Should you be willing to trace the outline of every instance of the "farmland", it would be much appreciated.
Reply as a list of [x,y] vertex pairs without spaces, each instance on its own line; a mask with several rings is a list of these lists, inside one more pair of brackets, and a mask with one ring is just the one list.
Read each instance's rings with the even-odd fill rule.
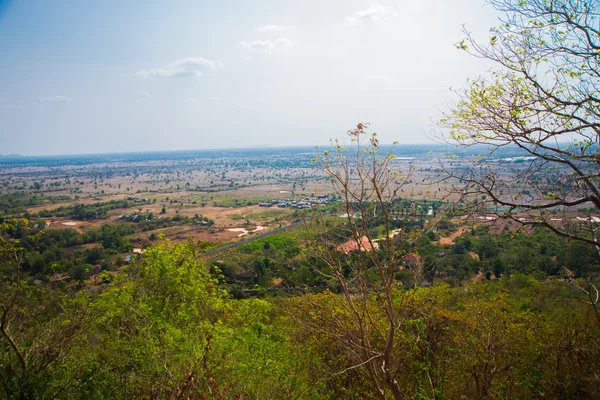
[[[256,237],[310,218],[318,211],[343,215],[343,201],[318,158],[326,149],[306,148],[261,149],[117,154],[55,157],[7,157],[0,159],[0,208],[4,219],[25,218],[44,232],[44,246],[32,245],[35,252],[29,269],[40,279],[47,280],[57,275],[86,277],[100,270],[117,270],[161,240],[179,243],[194,243],[201,252]],[[398,228],[411,229],[442,217],[419,252],[434,255],[456,245],[464,234],[477,235],[473,229],[478,226],[495,236],[505,233],[533,235],[532,226],[523,227],[514,221],[499,219],[497,214],[487,214],[487,209],[500,207],[463,195],[461,179],[454,177],[468,171],[481,149],[452,153],[437,145],[383,147],[379,150],[395,154],[390,166],[396,175],[396,189],[386,194],[394,199],[391,214]],[[305,243],[303,223],[290,231],[259,241],[265,248],[242,246],[210,260],[208,267],[215,266],[225,273],[229,290],[258,287],[295,286],[310,283],[324,284],[310,269],[306,261],[297,257]],[[499,175],[509,179],[525,167],[518,161],[520,152],[508,149],[497,155],[494,167]],[[564,209],[553,219],[567,222],[586,215],[586,209]],[[512,185],[505,194],[526,199],[535,188]],[[466,279],[490,268],[479,261],[459,278]],[[350,170],[350,186],[361,184],[356,171]],[[447,280],[453,277],[446,271],[439,271],[439,276]]]
[[[186,232],[217,242],[231,240],[225,229],[256,225],[270,227],[288,223],[299,216],[293,209],[276,207],[264,208],[258,207],[258,203],[282,200],[292,201],[313,196],[334,194],[323,172],[312,162],[317,152],[315,148],[289,149],[133,154],[64,157],[25,157],[2,160],[0,164],[0,208],[6,218],[23,215],[44,218],[49,229],[71,228],[81,233],[108,223],[119,223],[122,216],[139,215],[139,219],[150,214],[157,219],[172,218],[188,218],[201,223],[185,228]],[[403,196],[413,198],[442,198],[441,187],[425,181],[435,175],[430,166],[438,154],[422,159],[432,148],[427,146],[405,149],[394,166],[403,172],[414,168],[414,176],[403,190]],[[154,233],[163,233],[168,237],[180,238],[182,229],[157,228],[146,230],[147,235]],[[208,230],[201,222],[203,218],[213,221]]]

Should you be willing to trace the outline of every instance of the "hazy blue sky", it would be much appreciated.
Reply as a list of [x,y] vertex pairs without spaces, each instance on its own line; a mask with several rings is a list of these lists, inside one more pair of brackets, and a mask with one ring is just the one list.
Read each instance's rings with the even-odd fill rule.
[[326,0],[205,1],[79,0],[0,0],[0,154],[15,153],[30,155],[262,146],[307,145],[326,144],[331,137],[341,137],[359,121],[369,122],[383,142],[425,143],[432,119],[453,97],[448,87],[463,86],[467,78],[484,72],[488,66],[456,49],[453,44],[462,38],[461,24],[482,36],[497,21],[493,9],[479,0],[445,0],[385,2]]

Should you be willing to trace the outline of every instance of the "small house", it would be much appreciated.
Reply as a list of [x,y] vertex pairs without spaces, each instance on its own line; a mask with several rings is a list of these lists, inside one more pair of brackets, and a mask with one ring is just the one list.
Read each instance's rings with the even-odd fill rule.
[[417,268],[421,266],[421,257],[417,254],[413,253],[409,253],[404,256],[404,257],[402,262],[404,267],[408,269],[413,269]]

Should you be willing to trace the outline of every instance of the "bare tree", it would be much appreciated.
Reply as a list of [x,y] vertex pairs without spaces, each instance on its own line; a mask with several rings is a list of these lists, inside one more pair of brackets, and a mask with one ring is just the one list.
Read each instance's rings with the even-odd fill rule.
[[[306,225],[311,237],[310,250],[315,260],[314,267],[319,274],[337,285],[341,294],[343,312],[324,323],[317,322],[308,328],[314,331],[326,331],[329,336],[333,335],[343,348],[347,357],[347,363],[340,374],[359,369],[365,372],[379,397],[384,398],[390,394],[397,399],[404,397],[404,391],[397,379],[404,362],[399,354],[399,342],[406,311],[405,303],[408,298],[395,295],[402,285],[398,277],[399,271],[406,271],[403,261],[418,239],[432,226],[432,222],[425,222],[421,228],[415,228],[408,232],[401,224],[400,213],[394,209],[399,189],[411,178],[412,170],[400,171],[393,165],[394,155],[390,153],[383,155],[378,154],[379,144],[375,133],[367,134],[365,124],[359,124],[356,128],[349,131],[350,143],[347,147],[338,141],[334,141],[332,152],[326,151],[317,159],[323,170],[330,178],[334,189],[341,199],[333,214],[318,211]],[[422,270],[416,266],[410,273],[413,277],[412,287],[421,282]]]
[[595,211],[600,210],[600,155],[599,148],[600,126],[600,38],[599,1],[590,0],[488,0],[489,4],[503,14],[500,26],[491,29],[489,41],[479,42],[465,29],[466,39],[456,45],[472,55],[496,63],[500,68],[488,76],[476,78],[466,89],[457,91],[459,99],[440,121],[445,140],[467,147],[483,145],[481,156],[471,158],[471,164],[459,168],[445,164],[449,177],[461,180],[465,184],[462,195],[487,206],[487,210],[525,225],[529,224],[542,225],[562,236],[595,245],[598,225],[594,219],[574,220],[566,212],[586,206]]

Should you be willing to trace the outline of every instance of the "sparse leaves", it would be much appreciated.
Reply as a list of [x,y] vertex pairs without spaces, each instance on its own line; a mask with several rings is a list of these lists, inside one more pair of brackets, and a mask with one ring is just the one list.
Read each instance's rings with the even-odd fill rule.
[[[466,38],[456,46],[477,57],[494,62],[499,68],[490,74],[469,81],[465,89],[456,91],[458,99],[450,110],[443,114],[439,122],[447,139],[464,146],[487,145],[490,153],[473,160],[474,167],[459,174],[455,171],[450,174],[468,184],[467,195],[482,193],[487,194],[496,207],[508,207],[514,212],[528,212],[539,215],[535,222],[544,225],[562,235],[594,244],[595,230],[577,234],[571,228],[554,223],[539,213],[544,210],[559,211],[559,207],[590,206],[600,209],[600,178],[597,173],[599,167],[600,101],[598,94],[600,83],[598,51],[600,47],[599,19],[597,2],[559,0],[555,1],[537,0],[489,0],[490,4],[503,14],[503,24],[492,29],[489,43],[480,43],[465,29]],[[520,179],[499,175],[494,152],[503,150],[510,150],[521,154],[524,176]],[[510,189],[510,185],[521,186],[531,194],[526,197],[500,195],[499,188]],[[549,176],[544,170],[557,166],[558,175]],[[546,193],[552,193],[557,198],[548,198]],[[568,175],[576,178],[565,179]]]

